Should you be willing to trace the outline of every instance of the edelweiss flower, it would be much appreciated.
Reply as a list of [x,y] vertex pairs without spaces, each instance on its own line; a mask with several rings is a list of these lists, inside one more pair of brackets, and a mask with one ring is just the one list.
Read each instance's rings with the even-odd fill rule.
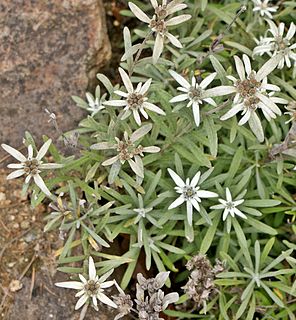
[[184,93],[171,99],[170,102],[174,103],[188,100],[187,107],[192,107],[194,118],[195,123],[198,128],[200,121],[200,115],[199,104],[202,104],[204,102],[208,103],[213,106],[217,106],[215,102],[211,97],[220,96],[235,92],[231,86],[220,86],[206,91],[206,87],[215,79],[216,73],[211,74],[204,79],[198,84],[195,77],[192,77],[191,84],[183,77],[172,70],[168,70],[172,76],[181,86],[176,89]]
[[199,202],[201,202],[201,198],[210,198],[219,196],[216,193],[208,191],[202,190],[197,185],[200,178],[201,172],[197,172],[191,181],[191,183],[189,178],[187,178],[185,183],[173,170],[169,169],[167,170],[177,186],[175,188],[176,192],[181,194],[169,207],[168,209],[176,208],[182,204],[186,201],[187,211],[187,218],[189,225],[192,225],[192,221],[193,207],[198,211],[200,211],[200,207]]
[[104,102],[105,105],[114,106],[118,106],[125,107],[124,110],[125,111],[121,117],[121,120],[123,120],[130,116],[132,112],[136,122],[140,127],[141,123],[141,120],[139,112],[143,115],[145,119],[148,119],[148,115],[145,110],[146,109],[157,113],[161,115],[166,115],[164,111],[155,105],[147,101],[148,98],[146,96],[147,93],[151,84],[152,79],[147,80],[144,84],[140,83],[137,86],[135,90],[134,89],[131,81],[127,73],[121,68],[119,68],[120,75],[127,91],[127,93],[119,90],[115,91],[115,93],[123,97],[123,100],[113,100]]
[[290,116],[290,119],[284,123],[287,123],[285,124],[292,122],[292,121],[296,121],[296,101],[292,101],[284,108],[288,111],[283,114],[286,114]]
[[28,145],[28,156],[26,157],[21,153],[19,151],[8,145],[4,144],[1,145],[3,149],[20,162],[19,164],[9,164],[7,168],[18,169],[8,175],[7,180],[17,178],[21,176],[26,175],[25,184],[29,184],[32,177],[35,183],[41,190],[45,194],[50,197],[52,195],[39,174],[42,170],[47,169],[55,169],[63,167],[63,164],[47,163],[43,163],[42,159],[47,152],[52,141],[53,140],[49,139],[43,145],[40,149],[35,158],[33,155],[33,149],[32,145]]
[[252,131],[261,143],[264,139],[264,134],[260,120],[256,112],[257,108],[261,109],[265,117],[269,121],[272,119],[276,118],[276,115],[281,115],[281,111],[275,103],[286,104],[287,100],[276,97],[273,97],[274,92],[266,93],[267,90],[280,91],[279,87],[272,84],[268,84],[266,76],[274,70],[280,57],[276,56],[264,64],[257,73],[253,69],[252,71],[250,60],[248,56],[244,54],[243,57],[243,62],[239,57],[234,56],[236,68],[239,78],[239,80],[232,76],[227,76],[234,84],[233,88],[236,93],[233,102],[234,103],[232,107],[226,114],[221,117],[221,120],[226,120],[241,112],[243,116],[238,124],[242,125],[248,122]]
[[138,129],[129,137],[127,132],[124,132],[124,136],[123,141],[116,137],[116,143],[114,144],[107,142],[103,142],[92,145],[90,149],[98,150],[102,150],[115,149],[118,154],[102,163],[103,166],[107,166],[111,165],[115,163],[123,164],[127,161],[132,169],[139,177],[144,178],[144,172],[143,163],[140,156],[143,157],[145,152],[150,153],[156,153],[160,151],[160,148],[155,146],[144,147],[136,144],[136,141],[146,135],[152,128],[152,124],[147,124]]
[[88,103],[88,107],[87,109],[90,113],[91,111],[91,116],[93,116],[99,112],[101,110],[105,108],[102,103],[98,96],[94,97],[91,93],[87,92],[86,94],[86,98]]
[[181,3],[184,1],[176,0],[171,1],[167,5],[167,0],[162,0],[162,5],[158,5],[157,0],[150,0],[155,12],[151,20],[140,8],[133,3],[129,2],[130,9],[138,19],[148,24],[151,31],[156,33],[156,38],[154,46],[153,55],[153,63],[156,63],[160,56],[163,50],[165,38],[166,38],[175,46],[182,49],[182,45],[177,38],[167,31],[167,27],[174,26],[182,23],[190,19],[191,15],[186,14],[175,17],[165,21],[168,16],[178,11],[185,9],[188,5]]
[[143,275],[140,273],[137,274],[137,278],[138,282],[136,285],[136,297],[135,301],[138,312],[138,319],[141,320],[153,319],[156,320],[161,320],[164,318],[160,318],[160,313],[166,309],[169,304],[177,302],[179,298],[179,294],[175,291],[165,295],[161,289],[165,283],[169,276],[169,272],[161,272],[154,278],[145,279]]
[[133,302],[130,296],[131,295],[125,294],[125,293],[122,289],[117,283],[118,282],[114,281],[115,285],[117,288],[119,292],[119,294],[113,297],[117,306],[117,310],[119,313],[115,316],[114,320],[118,320],[127,315],[130,314],[133,309]]
[[254,48],[253,53],[255,55],[259,54],[260,55],[266,53],[271,56],[279,55],[281,58],[277,63],[277,69],[282,69],[286,65],[290,69],[292,65],[291,60],[293,60],[296,64],[296,53],[292,50],[296,50],[296,43],[293,43],[292,40],[294,36],[296,31],[296,25],[292,22],[287,33],[285,37],[283,35],[285,28],[285,23],[280,23],[278,28],[273,21],[267,20],[270,27],[269,31],[272,33],[273,37],[267,37],[262,44],[260,44]]
[[238,199],[233,201],[232,198],[231,192],[230,192],[229,188],[226,188],[226,200],[222,199],[218,199],[218,201],[221,203],[210,207],[210,209],[224,209],[223,214],[223,221],[225,221],[229,214],[233,217],[236,215],[240,216],[242,218],[247,219],[246,215],[240,211],[237,207],[238,206],[244,202],[244,199]]
[[77,281],[72,281],[55,283],[56,286],[66,288],[75,289],[80,291],[74,296],[80,297],[75,306],[75,310],[78,310],[80,308],[91,299],[93,305],[96,311],[98,311],[98,307],[97,300],[101,302],[114,308],[117,308],[117,305],[109,298],[103,293],[104,289],[110,287],[115,284],[114,280],[110,281],[104,281],[113,273],[113,269],[105,274],[99,278],[96,274],[96,270],[94,262],[92,257],[89,257],[89,278],[87,281],[84,276],[80,274],[79,275],[81,282]]
[[252,0],[255,5],[253,9],[254,12],[259,11],[261,17],[266,16],[270,19],[274,19],[273,18],[271,13],[277,12],[278,6],[269,6],[269,0]]

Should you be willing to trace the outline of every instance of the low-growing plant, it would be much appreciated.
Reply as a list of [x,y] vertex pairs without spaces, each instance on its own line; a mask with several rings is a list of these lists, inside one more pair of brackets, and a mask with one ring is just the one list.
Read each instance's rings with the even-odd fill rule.
[[[74,309],[82,307],[81,320],[90,305],[98,310],[98,301],[117,309],[116,319],[127,316],[151,320],[169,317],[181,319],[295,319],[296,302],[295,259],[292,254],[296,247],[295,206],[295,188],[296,92],[294,88],[296,71],[295,6],[294,1],[280,1],[274,4],[259,0],[245,2],[200,0],[144,1],[133,0],[122,14],[129,17],[137,17],[141,22],[132,32],[125,26],[123,30],[124,51],[118,71],[122,82],[114,84],[103,74],[97,74],[99,83],[94,93],[86,92],[86,100],[73,95],[74,102],[90,114],[71,133],[61,133],[62,140],[73,150],[73,155],[67,156],[57,149],[48,137],[44,137],[44,144],[38,152],[33,139],[27,132],[23,143],[29,148],[27,157],[8,145],[2,144],[3,148],[20,163],[7,166],[15,170],[7,178],[25,177],[24,192],[32,192],[31,203],[35,206],[50,199],[52,212],[47,216],[44,231],[58,230],[65,244],[56,253],[60,271],[70,274],[74,281],[56,283],[57,286],[80,290],[76,295],[79,299]],[[115,270],[123,266],[119,285],[115,280],[107,280]],[[105,249],[114,246],[115,241],[123,242],[125,252]],[[113,286],[119,293],[108,298],[105,289]],[[59,132],[56,116],[47,110],[51,122]],[[43,159],[48,150],[54,164]],[[134,279],[139,269],[144,275],[138,274],[136,287]],[[56,169],[46,176],[44,169]]]

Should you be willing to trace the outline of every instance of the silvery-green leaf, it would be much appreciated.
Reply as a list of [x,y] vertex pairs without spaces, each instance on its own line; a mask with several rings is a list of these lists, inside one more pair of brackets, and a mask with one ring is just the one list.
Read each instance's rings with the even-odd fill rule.
[[140,139],[148,133],[152,128],[152,124],[148,124],[144,125],[135,131],[135,133],[134,131],[130,137],[131,141],[134,142]]
[[110,171],[108,177],[108,182],[109,184],[113,184],[118,175],[121,168],[121,164],[120,161],[115,161],[117,162],[113,163],[110,169]]
[[259,142],[263,142],[264,140],[264,133],[261,122],[258,116],[255,112],[252,112],[249,120],[249,124],[252,131],[257,138]]

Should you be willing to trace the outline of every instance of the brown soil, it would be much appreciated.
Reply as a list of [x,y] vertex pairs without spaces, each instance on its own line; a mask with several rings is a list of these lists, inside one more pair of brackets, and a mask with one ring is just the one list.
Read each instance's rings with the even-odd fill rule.
[[[30,208],[29,198],[21,196],[22,179],[6,181],[6,177],[9,172],[5,169],[0,169],[0,176],[0,300],[0,319],[7,320],[78,320],[80,312],[74,310],[75,300],[75,290],[63,289],[55,287],[54,283],[58,281],[66,281],[70,278],[65,274],[56,271],[56,250],[61,247],[63,243],[56,232],[43,233],[44,223],[43,219],[46,212],[45,206],[41,205],[34,209]],[[89,307],[85,320],[98,319],[114,319],[114,314],[103,305],[98,313]]]

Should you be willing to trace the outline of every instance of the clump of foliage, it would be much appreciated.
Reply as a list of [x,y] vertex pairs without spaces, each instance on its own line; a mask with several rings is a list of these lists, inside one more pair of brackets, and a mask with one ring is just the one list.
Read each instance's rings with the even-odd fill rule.
[[[15,170],[8,178],[25,176],[24,193],[28,190],[30,179],[36,183],[31,186],[33,207],[49,197],[53,212],[46,217],[45,231],[58,229],[65,245],[57,252],[59,270],[81,280],[56,285],[80,290],[76,309],[83,306],[82,317],[89,304],[98,309],[97,300],[119,310],[116,319],[135,313],[139,319],[161,319],[163,314],[180,319],[295,319],[296,303],[295,260],[293,253],[296,238],[295,215],[296,100],[295,79],[296,70],[295,17],[295,2],[282,0],[275,4],[257,0],[241,3],[234,1],[185,1],[179,0],[144,3],[134,0],[122,14],[137,18],[144,23],[131,32],[126,26],[123,31],[124,51],[119,70],[122,82],[115,85],[103,74],[97,74],[99,82],[94,94],[88,92],[85,99],[73,96],[77,105],[90,113],[74,131],[63,135],[64,142],[74,149],[76,156],[64,156],[46,136],[44,145],[34,157],[36,146],[29,133],[24,138],[29,151],[26,157],[8,145],[2,147],[20,162],[8,166]],[[137,265],[155,276],[147,280],[138,274],[137,293],[133,304],[133,278]],[[122,256],[103,249],[110,247],[119,238],[129,243]],[[119,285],[114,280],[106,281],[114,269],[122,266],[125,270]],[[114,284],[120,293],[111,300],[102,292]],[[48,150],[56,164],[42,162]],[[56,169],[49,179],[44,174],[44,169]],[[55,114],[48,112],[53,125],[58,129]]]

